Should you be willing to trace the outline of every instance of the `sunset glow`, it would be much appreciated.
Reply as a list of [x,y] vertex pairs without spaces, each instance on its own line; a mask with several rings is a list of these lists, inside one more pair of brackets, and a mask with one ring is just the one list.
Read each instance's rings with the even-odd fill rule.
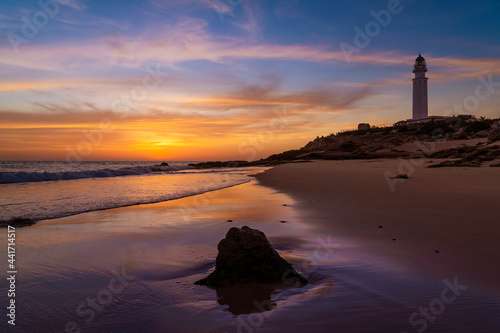
[[[413,61],[420,51],[424,54],[429,68],[429,113],[433,115],[458,114],[457,104],[463,104],[468,95],[474,95],[480,82],[492,82],[493,91],[474,108],[462,108],[464,113],[498,118],[500,68],[498,40],[500,5],[491,1],[487,4],[458,1],[451,7],[424,1],[401,1],[387,23],[363,45],[356,46],[356,26],[363,31],[369,22],[376,22],[373,14],[387,9],[388,1],[360,1],[354,7],[350,1],[314,2],[281,0],[261,2],[249,1],[172,0],[122,1],[119,5],[91,0],[49,1],[44,8],[35,1],[8,1],[1,5],[0,82],[0,160],[180,160],[255,159],[302,146],[315,137],[353,128],[362,121],[377,125],[391,124],[411,116],[411,82]],[[347,54],[341,45],[355,46],[357,51]],[[442,11],[457,19],[443,22]]]

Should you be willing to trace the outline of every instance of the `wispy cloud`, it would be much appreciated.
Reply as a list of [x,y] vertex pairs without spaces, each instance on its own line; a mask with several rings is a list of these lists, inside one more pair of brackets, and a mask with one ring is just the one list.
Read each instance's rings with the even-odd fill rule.
[[[344,55],[338,50],[333,50],[327,45],[283,45],[264,43],[244,42],[240,39],[216,36],[210,33],[206,20],[186,17],[175,24],[167,24],[134,36],[118,34],[111,34],[99,39],[83,40],[73,43],[56,43],[42,47],[34,46],[27,47],[16,57],[12,57],[12,50],[7,46],[0,48],[0,64],[63,73],[78,73],[84,62],[86,71],[90,69],[98,70],[117,65],[124,67],[137,68],[149,62],[160,62],[172,65],[195,60],[206,60],[218,63],[223,63],[229,60],[246,60],[250,59],[279,60],[340,64],[344,63]],[[428,57],[429,66],[455,71],[459,73],[459,77],[467,78],[498,70],[500,68],[498,59],[485,58],[481,59],[464,59],[448,57]],[[399,67],[410,67],[415,55],[408,55],[395,51],[375,51],[353,56],[350,66],[361,65]],[[248,24],[248,29],[255,31],[259,30],[257,22]]]
[[[31,146],[41,148],[40,141],[54,149],[63,149],[66,144],[77,144],[82,138],[82,131],[96,127],[102,118],[111,118],[117,130],[107,137],[103,149],[126,147],[132,149],[152,147],[174,149],[171,145],[217,147],[222,142],[237,147],[238,141],[266,129],[276,110],[286,110],[285,117],[290,125],[277,135],[277,142],[287,142],[289,149],[298,137],[334,131],[337,123],[327,122],[340,115],[353,116],[339,125],[358,120],[383,118],[384,111],[400,108],[403,116],[407,101],[405,96],[395,96],[399,104],[392,103],[394,88],[407,87],[410,97],[411,89],[412,66],[416,55],[405,50],[368,48],[359,54],[353,54],[348,64],[335,41],[334,33],[306,42],[301,38],[268,38],[267,29],[283,28],[289,20],[304,19],[305,13],[298,12],[296,0],[278,0],[274,8],[268,2],[211,0],[152,0],[127,4],[133,10],[134,18],[103,14],[89,9],[92,3],[81,0],[70,0],[58,16],[54,17],[43,32],[15,54],[8,42],[0,45],[0,93],[5,101],[0,112],[1,144],[10,148],[15,141],[26,150]],[[440,56],[436,54],[424,54],[428,62],[430,82],[452,84],[486,75],[500,73],[500,62],[494,57]],[[111,110],[112,102],[141,86],[146,67],[158,66],[169,76],[125,117]],[[14,27],[19,31],[22,15],[31,16],[34,8],[18,8],[1,15],[4,32]],[[312,24],[307,18],[302,24]],[[52,133],[54,141],[47,140]]]
[[[183,143],[209,141],[215,145],[218,139],[228,139],[235,140],[253,134],[256,130],[265,129],[276,110],[286,110],[283,116],[291,124],[279,135],[290,135],[297,131],[324,125],[320,115],[342,112],[355,107],[356,103],[372,95],[371,90],[367,88],[358,89],[348,93],[323,90],[319,89],[292,93],[279,92],[279,81],[267,86],[247,85],[230,93],[182,101],[164,108],[159,104],[160,108],[150,107],[124,116],[109,109],[103,109],[89,102],[82,102],[67,106],[53,103],[34,103],[36,112],[13,112],[6,110],[0,110],[1,128],[10,129],[37,128],[41,131],[62,131],[66,133],[70,128],[74,133],[73,143],[81,138],[81,131],[85,129],[97,128],[100,121],[104,119],[111,120],[119,131],[127,131],[132,134],[148,132]],[[232,112],[214,112],[206,113],[201,110],[221,111],[232,110]]]
[[68,6],[80,11],[85,10],[87,7],[82,0],[65,0],[64,3],[64,5]]
[[[241,5],[244,10],[244,17],[239,17],[233,20],[232,24],[237,27],[248,33],[249,37],[254,39],[261,34],[263,27],[261,22],[265,20],[266,12],[262,7],[268,5],[264,2],[254,1],[242,1]],[[233,7],[232,10],[236,10]]]

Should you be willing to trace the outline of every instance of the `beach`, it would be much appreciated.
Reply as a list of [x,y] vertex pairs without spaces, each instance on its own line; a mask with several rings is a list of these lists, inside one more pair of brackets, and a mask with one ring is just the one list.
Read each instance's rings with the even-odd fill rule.
[[[294,164],[282,166],[257,176],[261,183],[294,196],[298,201],[308,223],[316,225],[326,232],[332,232],[338,237],[355,240],[364,253],[375,253],[419,274],[429,274],[439,278],[445,278],[451,275],[459,276],[486,291],[500,293],[498,281],[499,268],[491,264],[500,261],[500,228],[497,205],[500,200],[500,174],[497,168],[446,168],[428,169],[429,161],[409,160],[367,160],[363,161],[317,161],[310,164]],[[409,179],[393,179],[385,175],[386,171],[397,175],[401,171],[408,171]]]
[[337,1],[149,0],[143,1],[35,0],[2,2],[0,25],[4,43],[0,43],[0,309],[0,333],[500,333],[500,44],[500,1]]
[[[370,332],[496,332],[500,324],[500,289],[497,284],[499,251],[498,212],[500,174],[497,168],[452,168],[426,169],[427,161],[414,165],[407,180],[388,178],[386,172],[397,174],[403,160],[364,160],[360,161],[320,161],[285,164],[257,174],[247,183],[169,201],[96,211],[55,219],[41,221],[30,227],[16,229],[17,267],[16,325],[13,332]],[[305,287],[282,285],[236,287],[229,290],[215,290],[193,284],[213,271],[218,243],[230,228],[246,226],[263,231],[278,252],[310,281]],[[8,292],[3,284],[0,296],[3,304]]]

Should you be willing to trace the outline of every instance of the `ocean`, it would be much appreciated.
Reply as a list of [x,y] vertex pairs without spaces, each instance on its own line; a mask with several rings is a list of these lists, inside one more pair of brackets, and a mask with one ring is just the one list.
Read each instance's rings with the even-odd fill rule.
[[250,181],[249,174],[255,173],[263,168],[231,168],[196,170],[189,162],[169,162],[167,167],[159,162],[144,161],[124,162],[107,161],[103,162],[50,162],[0,161],[0,221],[7,221],[16,218],[27,218],[35,221],[63,217],[93,211],[142,204],[161,202],[198,194],[244,183]]

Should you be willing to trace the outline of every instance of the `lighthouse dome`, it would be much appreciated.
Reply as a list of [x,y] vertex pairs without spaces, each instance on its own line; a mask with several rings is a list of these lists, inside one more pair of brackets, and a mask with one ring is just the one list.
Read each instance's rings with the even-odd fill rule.
[[426,62],[424,58],[424,57],[420,56],[422,55],[420,53],[419,55],[416,59],[415,62],[415,66],[426,66]]

